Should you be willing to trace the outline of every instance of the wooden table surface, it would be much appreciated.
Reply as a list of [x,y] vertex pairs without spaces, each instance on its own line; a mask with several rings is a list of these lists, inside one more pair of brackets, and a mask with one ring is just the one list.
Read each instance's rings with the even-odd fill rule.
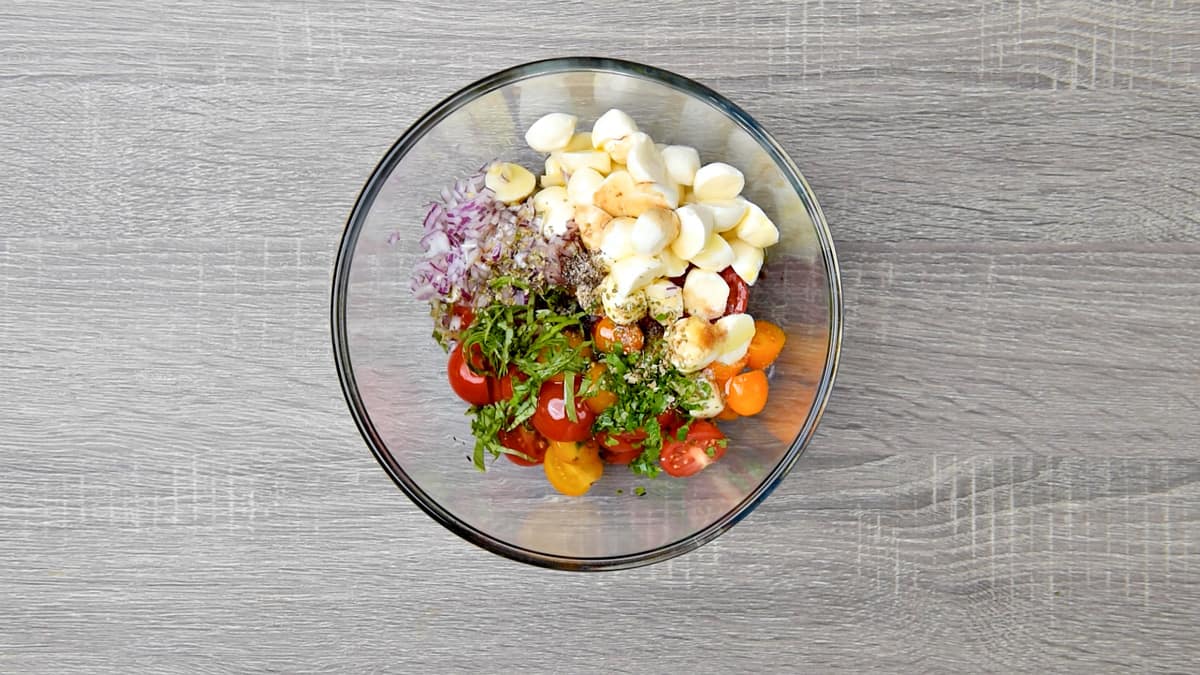
[[[716,2],[608,3],[601,9],[507,1],[477,7],[441,2],[8,2],[0,11],[0,672],[608,671],[1193,671],[1200,656],[1200,3],[1192,2],[821,0],[730,5]],[[626,572],[584,576],[521,566],[475,548],[435,524],[402,496],[372,459],[347,412],[332,364],[327,317],[332,256],[356,192],[384,151],[423,110],[485,72],[535,58],[584,53],[636,59],[697,78],[747,107],[797,159],[821,200],[839,248],[847,304],[842,368],[823,424],[798,468],[760,509],[715,543],[674,561]]]

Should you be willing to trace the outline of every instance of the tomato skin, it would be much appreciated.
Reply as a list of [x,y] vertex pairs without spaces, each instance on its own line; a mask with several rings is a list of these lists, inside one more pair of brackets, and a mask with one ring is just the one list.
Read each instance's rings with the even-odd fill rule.
[[665,437],[669,434],[673,434],[684,424],[684,418],[676,409],[668,409],[656,417],[663,435]]
[[[591,426],[595,419],[595,413],[578,394],[574,400],[574,406],[576,421],[571,421],[566,409],[564,381],[549,381],[544,384],[539,392],[537,408],[532,418],[533,427],[550,441],[584,441],[591,437]],[[575,382],[577,395],[579,382]]]
[[600,479],[603,474],[604,466],[595,443],[590,441],[585,443],[571,442],[551,442],[546,453],[543,468],[548,480],[555,489],[562,494],[570,496],[580,496],[586,493],[594,482]]
[[[662,437],[665,438],[674,433],[683,423],[683,418],[676,410],[670,409],[658,415],[657,419]],[[645,429],[640,428],[631,431],[615,432],[610,435],[614,438],[639,447],[641,443],[648,435]]]
[[[473,405],[486,405],[493,402],[493,386],[490,382],[491,378],[485,374],[474,372],[464,358],[460,342],[451,350],[447,366],[447,374],[451,388],[463,400]],[[479,358],[473,360],[478,368],[483,358],[476,354]]]
[[507,369],[505,375],[491,378],[493,402],[497,402],[509,400],[513,397],[513,380],[514,378],[519,382],[524,382],[528,377],[523,373],[516,369],[515,365],[510,364]]
[[591,345],[586,345],[582,334],[574,329],[568,329],[563,331],[568,343],[571,347],[578,349],[583,357],[587,359],[591,359],[593,355],[593,351]]
[[726,315],[743,313],[747,310],[749,295],[749,287],[731,267],[726,267],[720,273],[730,290],[724,314]]
[[474,315],[473,310],[468,305],[460,304],[455,304],[451,310],[453,317],[458,319],[458,325],[456,330],[460,331],[464,331],[473,323]]
[[781,327],[768,321],[755,320],[755,332],[747,351],[747,365],[753,369],[764,369],[776,360],[780,354],[786,341],[786,335]]
[[749,416],[757,414],[762,411],[766,404],[769,391],[768,381],[764,371],[755,369],[735,376],[724,384],[726,405],[736,413],[743,416]]
[[672,438],[665,442],[660,455],[660,465],[667,474],[677,477],[686,477],[694,475],[722,457],[726,450],[725,437],[714,424],[705,420],[697,420],[692,422],[683,441]]
[[539,434],[525,425],[521,425],[511,430],[501,430],[498,435],[499,443],[505,447],[522,453],[531,457],[535,461],[530,461],[518,456],[510,454],[504,454],[508,459],[519,466],[534,466],[542,463],[550,443]]
[[624,465],[628,464],[641,455],[643,450],[640,442],[631,442],[623,439],[618,435],[612,435],[602,432],[596,436],[597,444],[600,450],[600,456],[606,463]]
[[724,440],[726,437],[715,424],[706,420],[695,420],[690,424],[686,440],[702,441],[719,440]]
[[744,357],[732,364],[724,364],[719,361],[715,361],[705,368],[705,369],[719,385],[723,386],[726,381],[741,373],[747,363],[747,359]]
[[[601,389],[585,400],[590,409],[598,415],[616,403],[616,395],[609,391]],[[600,383],[603,375],[607,369],[603,363],[593,363],[588,372],[587,379],[595,383]]]
[[614,351],[616,345],[620,344],[624,352],[640,352],[644,346],[644,334],[637,325],[618,325],[607,317],[603,317],[595,325],[592,330],[593,341],[597,348],[604,352]]

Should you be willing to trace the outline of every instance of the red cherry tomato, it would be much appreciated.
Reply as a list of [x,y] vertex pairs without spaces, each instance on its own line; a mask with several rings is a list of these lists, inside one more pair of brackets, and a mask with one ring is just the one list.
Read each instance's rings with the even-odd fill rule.
[[474,316],[473,311],[469,306],[461,304],[457,304],[452,307],[451,312],[454,318],[458,318],[458,324],[455,330],[464,331],[469,327],[473,320]]
[[724,315],[744,313],[748,307],[749,287],[731,267],[727,267],[719,273],[730,289]]
[[578,389],[580,383],[578,377],[573,376],[575,390],[574,405],[575,418],[573,422],[567,412],[564,381],[550,381],[543,384],[539,394],[537,408],[531,420],[535,428],[550,441],[584,441],[591,437],[591,426],[595,419],[595,413],[587,406],[583,397],[579,395]]
[[519,383],[525,381],[528,377],[523,373],[518,371],[514,365],[510,364],[505,375],[491,378],[492,388],[492,397],[494,402],[505,401],[512,398],[513,394],[513,381],[514,377]]
[[676,477],[687,477],[695,474],[722,457],[726,450],[725,437],[713,423],[703,420],[698,420],[691,423],[685,439],[681,441],[673,438],[666,440],[660,455],[660,464],[665,472]]
[[498,435],[499,442],[505,447],[522,453],[530,457],[535,461],[530,461],[518,456],[510,454],[504,455],[512,462],[521,466],[533,466],[543,463],[548,446],[548,441],[534,430],[523,424],[512,430],[501,430]]
[[[450,385],[453,391],[465,401],[473,405],[486,405],[493,402],[493,386],[490,382],[491,378],[485,374],[474,372],[468,365],[463,356],[461,342],[451,350],[447,366],[447,372]],[[475,351],[473,360],[477,370],[482,361],[482,356]]]
[[676,431],[684,422],[683,418],[678,411],[674,409],[670,409],[657,416],[657,420],[659,424],[664,438]]
[[630,463],[642,454],[642,449],[619,441],[617,445],[605,447],[601,441],[600,448],[600,456],[603,461],[610,464],[626,465]]
[[[682,424],[682,418],[676,410],[672,409],[658,415],[657,419],[662,437],[665,438],[676,431]],[[639,447],[648,434],[644,429],[639,428],[631,431],[617,432],[608,435],[620,441]],[[605,447],[602,442],[601,448]]]

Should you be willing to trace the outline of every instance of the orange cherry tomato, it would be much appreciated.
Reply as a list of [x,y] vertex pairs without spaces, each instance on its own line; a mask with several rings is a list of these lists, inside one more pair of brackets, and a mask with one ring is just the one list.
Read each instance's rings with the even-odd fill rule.
[[742,372],[748,360],[744,357],[732,364],[724,364],[719,361],[715,361],[706,368],[708,372],[717,383],[722,385],[732,377]]
[[636,325],[618,325],[607,317],[603,317],[595,325],[592,332],[594,345],[603,352],[610,352],[614,350],[616,344],[620,344],[624,352],[640,352],[644,345],[644,336],[640,328]]
[[[598,389],[595,394],[586,398],[585,402],[590,409],[598,415],[616,403],[616,396],[612,392],[602,389]],[[589,369],[586,379],[594,383],[599,383],[604,372],[606,372],[606,366],[601,363],[594,363]]]
[[580,352],[584,358],[589,359],[593,356],[593,351],[591,345],[584,345],[585,341],[580,332],[572,329],[563,331],[568,343],[571,347],[579,349],[582,345]]
[[776,360],[781,352],[787,337],[783,330],[778,325],[762,320],[755,320],[755,327],[756,331],[747,350],[747,365],[753,369],[764,369]]
[[557,491],[567,496],[580,496],[586,493],[590,488],[603,474],[604,466],[595,442],[590,441],[585,442],[551,442],[545,456],[543,466],[548,480]]
[[726,405],[739,415],[748,416],[754,415],[762,411],[765,406],[768,396],[768,381],[764,371],[756,369],[734,376],[725,385],[725,395]]
[[722,421],[733,421],[739,418],[741,416],[727,405],[716,417],[715,419]]

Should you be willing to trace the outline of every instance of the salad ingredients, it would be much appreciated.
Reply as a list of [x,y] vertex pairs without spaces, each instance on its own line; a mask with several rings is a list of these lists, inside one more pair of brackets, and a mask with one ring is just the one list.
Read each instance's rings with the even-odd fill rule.
[[687,477],[693,475],[719,459],[725,454],[728,442],[723,433],[712,423],[705,421],[696,421],[689,426],[680,430],[679,435],[667,441],[662,450],[660,460],[663,470],[670,475],[677,477]]
[[462,345],[458,344],[451,350],[447,366],[448,377],[451,387],[456,394],[465,401],[473,405],[486,405],[492,402],[492,378],[477,371],[482,365],[478,356],[478,349],[474,353],[473,363],[469,363],[464,357]]
[[593,328],[593,344],[600,350],[604,352],[610,352],[619,350],[623,352],[640,352],[644,345],[644,334],[636,324],[617,324],[607,317],[602,317]]
[[756,321],[754,334],[748,346],[747,357],[747,363],[751,368],[764,369],[776,360],[783,348],[786,338],[784,331],[778,326],[766,321]]
[[591,427],[596,415],[585,402],[582,396],[577,395],[575,375],[568,372],[562,381],[547,381],[542,387],[538,397],[536,410],[532,417],[532,423],[535,429],[549,440],[561,442],[572,441],[584,441],[591,437]]
[[759,414],[769,400],[768,368],[785,344],[781,328],[747,314],[751,288],[760,278],[765,248],[779,241],[779,230],[762,209],[740,195],[747,181],[739,169],[722,161],[703,164],[696,148],[658,143],[627,114],[614,108],[595,120],[590,130],[579,130],[577,116],[558,112],[544,115],[528,128],[524,139],[533,150],[546,154],[540,179],[519,164],[497,161],[446,189],[426,214],[421,242],[424,255],[411,280],[415,297],[430,302],[435,338],[448,350],[447,376],[452,390],[470,406],[474,464],[483,471],[488,455],[524,466],[541,464],[548,481],[560,494],[584,495],[609,466],[624,465],[641,476],[690,476],[723,457],[729,441],[711,420],[734,420]]
[[495,163],[488,170],[485,177],[485,186],[495,193],[495,197],[503,202],[511,204],[522,202],[534,189],[536,184],[533,174],[520,165],[511,163]]
[[541,463],[544,459],[549,443],[545,438],[527,425],[523,424],[511,429],[504,429],[498,432],[498,440],[505,447],[514,451],[505,455],[510,461],[521,466],[533,466]]
[[682,291],[683,307],[688,314],[707,320],[717,319],[723,315],[726,307],[730,289],[724,279],[717,273],[696,268],[688,272]]
[[733,268],[722,269],[721,275],[730,289],[725,310],[725,314],[741,313],[746,311],[749,298],[749,285]]
[[721,161],[703,166],[696,171],[692,185],[693,192],[700,201],[714,201],[734,199],[739,195],[744,187],[744,175],[736,168]]
[[744,416],[754,415],[762,411],[765,406],[768,395],[768,381],[764,371],[755,369],[732,377],[725,383],[725,393],[727,406],[738,414]]
[[717,348],[719,353],[714,362],[727,365],[736,363],[745,359],[750,344],[756,332],[756,324],[749,314],[729,314],[720,318],[714,323],[720,335],[720,342]]
[[618,141],[633,133],[638,132],[638,127],[632,118],[626,113],[618,109],[611,109],[599,117],[594,123],[591,134],[591,143],[593,148],[599,149],[604,148],[606,143],[613,141]]
[[[410,286],[415,298],[429,302],[434,323],[433,337],[448,350],[462,329],[461,314],[495,303],[523,303],[529,291],[560,287],[566,282],[565,273],[571,269],[571,262],[584,254],[577,236],[549,237],[540,232],[530,199],[518,204],[505,204],[485,184],[485,171],[481,171],[444,190],[438,202],[431,204],[424,220],[421,244],[425,254],[413,273]],[[505,283],[492,284],[493,279],[516,279],[520,284]]]
[[557,491],[567,496],[580,496],[586,493],[590,488],[603,474],[603,463],[600,458],[599,450],[595,443],[563,442],[551,443],[545,455],[544,470],[548,480]]
[[662,149],[661,153],[669,178],[674,182],[681,185],[692,186],[695,175],[700,167],[699,153],[695,149],[688,146],[672,145]]
[[563,113],[550,113],[537,120],[527,131],[525,135],[525,141],[533,149],[539,152],[548,153],[567,148],[574,136],[577,120],[576,116]]

